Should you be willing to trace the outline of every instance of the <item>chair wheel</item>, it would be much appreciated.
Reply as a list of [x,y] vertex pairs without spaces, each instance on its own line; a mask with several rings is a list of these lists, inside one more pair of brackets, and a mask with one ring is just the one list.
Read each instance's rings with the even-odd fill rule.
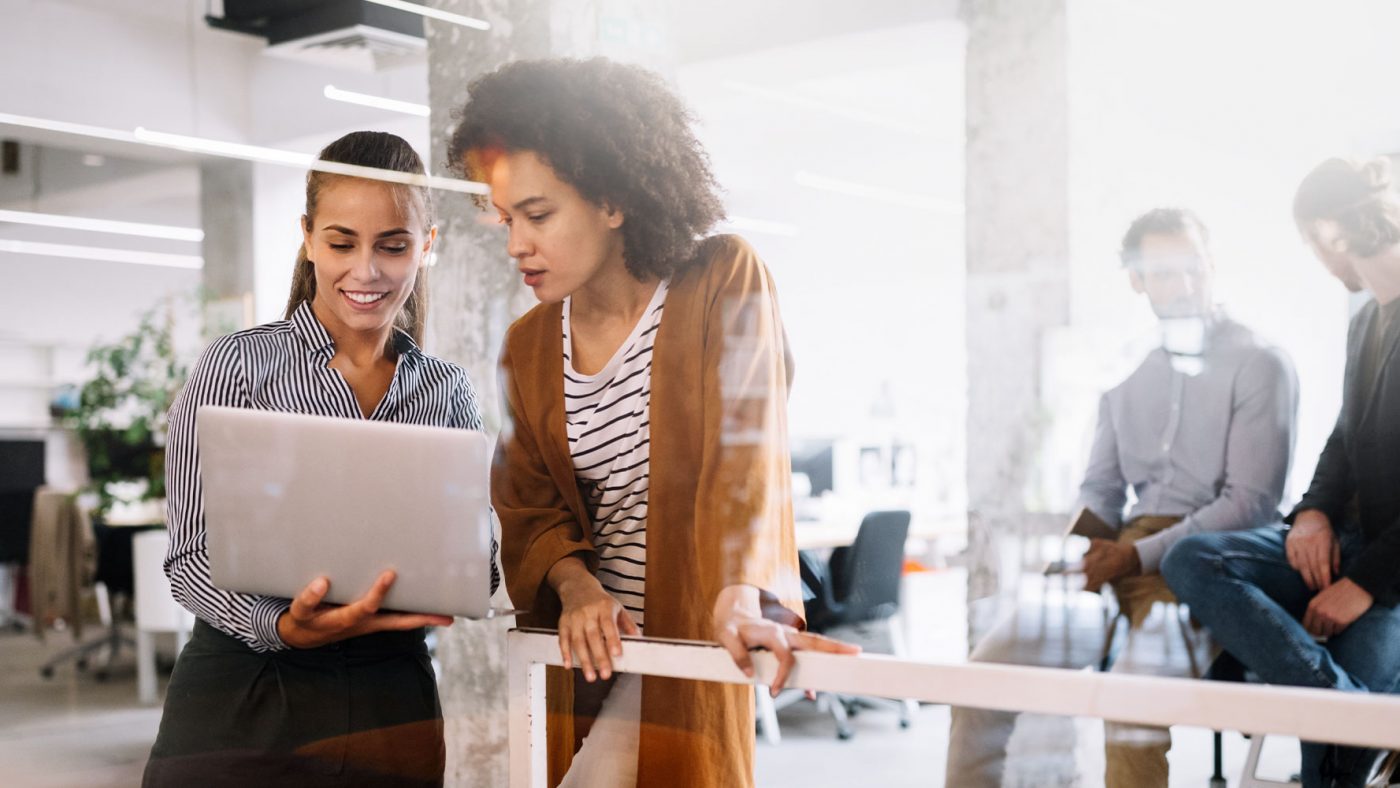
[[899,727],[902,729],[909,729],[912,724],[910,720],[899,720]]
[[52,679],[54,675],[54,668],[47,666],[43,666],[45,667],[41,667],[40,672],[41,677],[45,679]]
[[104,669],[95,672],[94,677],[98,682],[106,682],[109,677],[109,672]]
[[87,658],[79,658],[75,663],[76,669],[80,671],[85,671],[89,666]]
[[838,730],[837,735],[837,739],[844,741],[850,740],[853,736],[853,732],[846,730]]

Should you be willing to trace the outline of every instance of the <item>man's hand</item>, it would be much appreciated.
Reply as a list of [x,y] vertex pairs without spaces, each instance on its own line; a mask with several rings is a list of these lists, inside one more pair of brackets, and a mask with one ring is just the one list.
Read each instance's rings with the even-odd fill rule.
[[313,648],[357,636],[382,631],[415,629],[426,626],[450,626],[453,620],[450,616],[403,613],[380,613],[379,609],[396,576],[391,569],[381,573],[371,588],[363,597],[347,605],[325,604],[323,600],[330,587],[329,578],[321,577],[312,581],[292,600],[290,609],[282,614],[277,621],[278,634],[286,645],[295,648]]
[[1106,583],[1141,572],[1141,564],[1136,550],[1131,543],[1100,539],[1092,539],[1090,548],[1084,557],[1085,583],[1085,590],[1096,592]]
[[1320,511],[1309,509],[1298,514],[1286,537],[1285,550],[1289,564],[1300,573],[1307,586],[1314,591],[1321,591],[1330,587],[1334,575],[1340,572],[1340,546],[1327,515]]
[[1329,638],[1341,633],[1372,606],[1374,600],[1371,594],[1348,578],[1343,578],[1331,584],[1311,600],[1303,620],[1303,625],[1307,631],[1315,636]]

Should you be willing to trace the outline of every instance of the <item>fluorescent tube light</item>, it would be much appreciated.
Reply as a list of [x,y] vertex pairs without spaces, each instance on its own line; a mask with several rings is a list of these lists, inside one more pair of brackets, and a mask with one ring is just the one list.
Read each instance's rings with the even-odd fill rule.
[[138,127],[135,132],[136,140],[146,143],[220,156],[285,165],[350,176],[415,185],[424,185],[438,189],[483,195],[490,192],[486,184],[465,180],[423,175],[317,160],[313,155],[271,148],[154,131]]
[[490,23],[484,20],[444,11],[404,0],[366,0],[379,5],[420,15],[425,17],[485,31],[490,29]]
[[193,228],[68,216],[62,215],[0,209],[0,223],[9,223],[136,236],[194,242],[201,242],[205,233],[197,228]]
[[134,142],[213,155],[316,170],[371,179],[427,186],[442,190],[484,195],[490,193],[486,184],[454,178],[427,176],[314,160],[313,155],[271,148],[154,131],[139,126],[134,132],[0,113],[0,123],[128,142]]
[[201,256],[172,254],[141,251],[24,241],[0,240],[0,252],[124,263],[163,266],[198,270],[203,267],[204,262]]
[[312,154],[299,153],[260,146],[216,140],[149,130],[143,127],[136,127],[134,134],[138,141],[153,145],[240,159],[300,167],[308,167],[314,158]]
[[726,88],[768,101],[773,101],[807,109],[815,110],[856,121],[910,134],[928,134],[929,130],[913,124],[853,107],[835,104],[808,96],[735,80],[729,80],[722,83]]
[[794,181],[799,185],[810,188],[904,207],[950,214],[962,214],[964,209],[961,204],[918,193],[909,192],[815,174],[807,171],[798,171],[794,176]]
[[324,89],[324,96],[329,99],[354,104],[424,117],[428,117],[431,109],[427,105],[376,96],[340,89],[328,84]]
[[94,126],[5,113],[0,113],[0,124],[14,125],[43,130],[74,134],[85,136],[127,142],[137,141],[131,132],[115,129]]

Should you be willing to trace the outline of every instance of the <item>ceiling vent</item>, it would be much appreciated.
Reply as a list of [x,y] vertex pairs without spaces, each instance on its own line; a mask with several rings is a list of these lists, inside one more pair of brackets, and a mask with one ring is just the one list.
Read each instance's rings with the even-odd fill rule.
[[364,71],[373,71],[422,61],[426,51],[422,16],[358,0],[223,0],[223,15],[209,14],[205,20],[213,27],[263,37],[268,45],[265,51],[269,55],[327,66]]

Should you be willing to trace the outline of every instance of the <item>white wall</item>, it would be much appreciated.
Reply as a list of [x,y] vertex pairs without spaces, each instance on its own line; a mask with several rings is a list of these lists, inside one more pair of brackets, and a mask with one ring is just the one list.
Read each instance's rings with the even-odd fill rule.
[[1300,2],[1181,0],[1123,3],[1106,0],[1076,0],[1070,13],[1071,175],[1071,230],[1074,338],[1065,342],[1090,358],[1078,367],[1097,370],[1098,380],[1061,401],[1061,437],[1078,443],[1059,460],[1081,468],[1092,426],[1094,398],[1081,393],[1110,386],[1137,357],[1153,323],[1146,304],[1130,292],[1115,256],[1122,233],[1135,216],[1157,205],[1182,205],[1198,212],[1211,229],[1218,266],[1218,296],[1230,313],[1291,353],[1301,380],[1301,408],[1292,484],[1295,497],[1304,490],[1339,407],[1348,301],[1342,287],[1323,272],[1301,243],[1291,221],[1290,206],[1295,186],[1311,166],[1332,155],[1372,155],[1393,150],[1400,139],[1400,106],[1389,99],[1400,63],[1392,32],[1400,27],[1400,5],[1378,1]]
[[0,0],[0,73],[25,77],[8,80],[0,102],[2,112],[129,130],[142,126],[150,129],[261,145],[323,133],[326,129],[371,127],[393,116],[380,110],[326,100],[321,93],[326,83],[361,92],[426,103],[426,65],[421,63],[375,73],[336,69],[264,55],[261,38],[209,28],[204,21],[205,0]]
[[[343,70],[266,56],[261,39],[208,28],[203,19],[205,0],[0,0],[0,74],[7,75],[0,112],[127,130],[139,127],[311,153],[351,129],[379,129],[401,134],[428,158],[426,119],[326,100],[321,93],[327,84],[361,92],[426,103],[426,65],[411,65],[374,73]],[[161,293],[191,289],[199,283],[198,272],[71,261],[58,258],[33,259],[0,252],[0,272],[24,271],[10,280],[23,285],[2,294],[25,308],[0,315],[0,333],[46,341],[57,338],[87,343],[96,337],[117,335],[134,325],[131,317]],[[298,240],[296,221],[302,210],[304,171],[260,164],[255,170],[255,307],[258,321],[280,317]],[[141,180],[10,203],[7,208],[198,227],[198,174],[190,167],[178,182]],[[69,242],[198,254],[197,247],[176,249],[157,241],[85,233]],[[124,157],[170,159],[169,152],[134,144],[118,150]],[[58,141],[77,150],[113,148],[68,136]],[[35,310],[51,316],[43,325],[19,316]],[[24,231],[6,228],[0,238],[28,237]],[[24,129],[12,127],[8,133],[24,139]],[[41,294],[66,293],[60,301]]]
[[[735,228],[755,245],[775,276],[797,371],[789,408],[792,436],[914,442],[919,453],[919,507],[938,512],[963,511],[965,376],[963,329],[962,162],[964,34],[959,23],[948,21],[854,33],[681,67],[677,80],[699,117],[701,138],[710,152],[731,216],[787,224],[794,235]],[[885,190],[873,198],[821,190],[800,184],[801,172]]]

